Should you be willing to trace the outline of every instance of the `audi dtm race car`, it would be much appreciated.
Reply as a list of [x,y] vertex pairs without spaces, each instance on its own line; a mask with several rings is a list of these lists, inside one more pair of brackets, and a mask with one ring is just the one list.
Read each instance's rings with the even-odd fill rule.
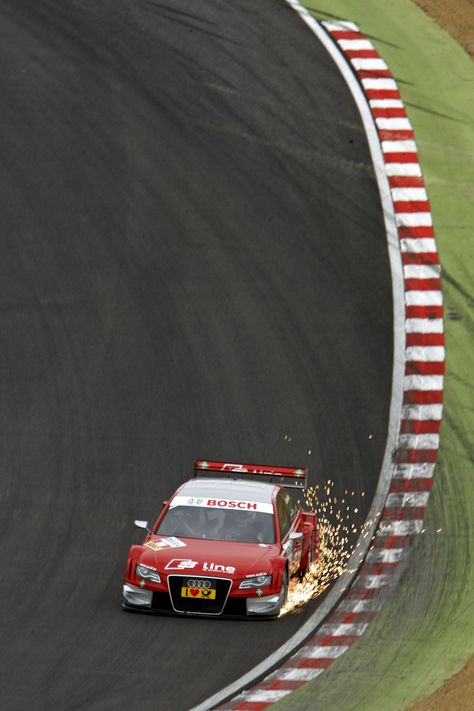
[[149,529],[146,521],[135,521],[135,526],[148,530],[143,545],[135,545],[130,549],[123,588],[123,608],[130,610],[144,610],[178,614],[242,616],[278,616],[286,600],[290,576],[304,574],[318,553],[318,539],[316,514],[302,510],[288,491],[305,492],[308,469],[301,469],[197,460],[195,464],[195,478],[184,483],[164,505],[153,527]]

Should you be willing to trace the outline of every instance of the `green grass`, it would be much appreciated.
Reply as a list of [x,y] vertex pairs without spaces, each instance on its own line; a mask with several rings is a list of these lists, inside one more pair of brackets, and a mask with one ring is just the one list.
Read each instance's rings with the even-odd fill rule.
[[474,651],[474,431],[474,126],[472,115],[474,88],[474,64],[468,55],[436,23],[408,0],[314,0],[304,3],[318,19],[336,18],[356,21],[388,63],[398,83],[414,128],[432,209],[443,272],[443,287],[446,311],[447,371],[445,382],[445,408],[440,455],[426,517],[426,531],[416,539],[412,555],[394,594],[360,641],[333,664],[329,670],[276,705],[277,711],[330,710],[396,711],[404,708],[435,690],[465,664]]

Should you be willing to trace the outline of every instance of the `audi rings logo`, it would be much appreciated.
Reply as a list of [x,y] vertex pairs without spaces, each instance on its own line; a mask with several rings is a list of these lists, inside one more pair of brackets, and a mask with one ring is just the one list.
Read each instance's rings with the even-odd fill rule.
[[200,580],[188,579],[187,582],[187,586],[190,587],[194,588],[207,589],[211,588],[211,582],[208,580]]

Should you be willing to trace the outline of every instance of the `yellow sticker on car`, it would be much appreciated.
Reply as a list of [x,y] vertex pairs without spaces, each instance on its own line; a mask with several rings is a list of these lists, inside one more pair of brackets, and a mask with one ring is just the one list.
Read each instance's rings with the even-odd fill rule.
[[187,587],[181,587],[181,597],[193,598],[198,599],[216,599],[216,589],[199,588]]

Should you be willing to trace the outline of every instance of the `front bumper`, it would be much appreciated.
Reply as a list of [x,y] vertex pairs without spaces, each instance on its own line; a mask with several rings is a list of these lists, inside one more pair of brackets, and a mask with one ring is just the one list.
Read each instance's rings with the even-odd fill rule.
[[151,609],[153,598],[153,591],[144,589],[138,586],[127,583],[123,584],[123,594],[124,604],[136,607],[147,608]]
[[181,610],[177,609],[173,603],[169,592],[143,588],[126,582],[123,586],[123,608],[129,610],[139,610],[151,612],[180,615],[192,615],[214,617],[264,618],[277,616],[280,608],[280,595],[276,593],[266,596],[259,597],[229,596],[226,601],[220,613],[213,612],[207,613],[203,611]]
[[274,616],[279,614],[280,608],[281,594],[268,595],[270,596],[246,598],[246,610],[248,615]]

